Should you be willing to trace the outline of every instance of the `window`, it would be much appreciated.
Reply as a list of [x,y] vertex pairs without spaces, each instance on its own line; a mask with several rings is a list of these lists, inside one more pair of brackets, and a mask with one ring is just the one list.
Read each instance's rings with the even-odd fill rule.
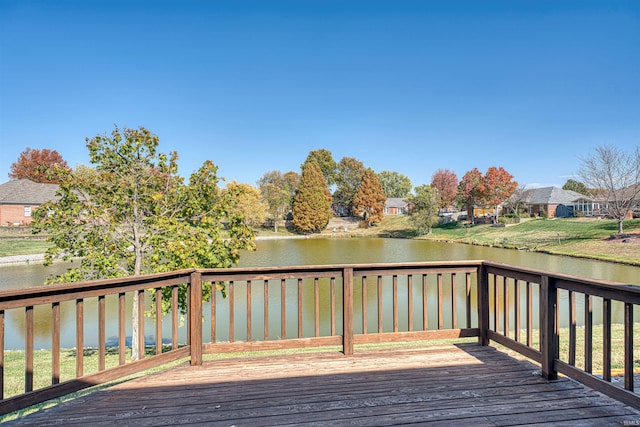
[[27,217],[31,217],[31,206],[24,206],[24,216]]

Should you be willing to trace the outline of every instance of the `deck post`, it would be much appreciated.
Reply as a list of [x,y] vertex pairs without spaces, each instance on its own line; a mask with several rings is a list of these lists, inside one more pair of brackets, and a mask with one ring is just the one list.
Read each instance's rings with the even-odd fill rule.
[[353,268],[344,268],[343,273],[343,351],[344,355],[353,355],[353,340],[354,336],[353,329],[353,318],[354,314],[353,299]]
[[193,366],[202,365],[202,344],[203,340],[202,335],[202,288],[201,273],[197,271],[190,274],[190,285],[189,302],[190,308],[189,313],[190,317],[188,323],[189,329],[188,333],[190,338],[190,364]]
[[488,347],[489,343],[488,333],[489,329],[489,296],[488,275],[486,267],[483,262],[478,268],[477,279],[477,289],[478,311],[479,345]]
[[555,360],[559,357],[557,320],[557,291],[554,280],[548,276],[542,275],[540,283],[540,338],[542,358],[542,376],[548,380],[557,380],[558,374],[555,365]]

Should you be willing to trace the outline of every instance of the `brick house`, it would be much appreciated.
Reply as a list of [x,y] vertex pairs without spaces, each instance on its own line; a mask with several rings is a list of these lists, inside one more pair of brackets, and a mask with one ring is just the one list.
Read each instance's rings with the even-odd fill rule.
[[409,214],[409,203],[405,199],[401,198],[387,198],[385,205],[384,214],[390,215],[399,214]]
[[55,199],[59,186],[55,184],[36,183],[26,179],[10,181],[0,185],[0,226],[8,226],[29,225],[32,221],[32,216],[36,208],[44,203]]
[[550,218],[559,217],[572,217],[579,213],[586,216],[592,216],[599,208],[599,204],[592,199],[582,194],[576,192],[555,187],[543,187],[525,190],[523,201],[528,213],[532,215],[546,215]]

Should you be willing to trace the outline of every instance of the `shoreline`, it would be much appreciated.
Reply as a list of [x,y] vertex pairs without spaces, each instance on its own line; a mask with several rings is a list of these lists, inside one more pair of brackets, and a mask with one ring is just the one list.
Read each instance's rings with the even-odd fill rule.
[[36,262],[40,262],[40,263],[44,262],[44,254],[28,254],[26,255],[17,255],[2,257],[0,257],[0,266],[7,265],[23,264],[27,264]]

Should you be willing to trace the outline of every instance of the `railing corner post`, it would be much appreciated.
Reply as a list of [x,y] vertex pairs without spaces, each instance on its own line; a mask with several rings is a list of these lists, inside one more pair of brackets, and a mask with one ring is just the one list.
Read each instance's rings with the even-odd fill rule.
[[194,271],[190,277],[190,300],[189,302],[190,308],[189,312],[190,316],[189,323],[190,349],[191,365],[193,366],[202,365],[202,345],[203,341],[202,324],[202,280],[200,271]]
[[344,268],[343,273],[343,355],[353,355],[353,340],[354,336],[353,327],[354,306],[353,295],[353,268]]
[[478,273],[477,291],[478,295],[478,317],[479,339],[479,345],[484,346],[489,346],[489,340],[488,334],[489,328],[489,290],[487,269],[484,262],[479,266]]
[[540,338],[542,358],[541,369],[543,377],[548,380],[557,380],[558,374],[555,365],[555,359],[557,359],[559,350],[558,345],[558,331],[556,322],[557,316],[557,290],[555,284],[555,280],[545,275],[541,276],[540,287]]

